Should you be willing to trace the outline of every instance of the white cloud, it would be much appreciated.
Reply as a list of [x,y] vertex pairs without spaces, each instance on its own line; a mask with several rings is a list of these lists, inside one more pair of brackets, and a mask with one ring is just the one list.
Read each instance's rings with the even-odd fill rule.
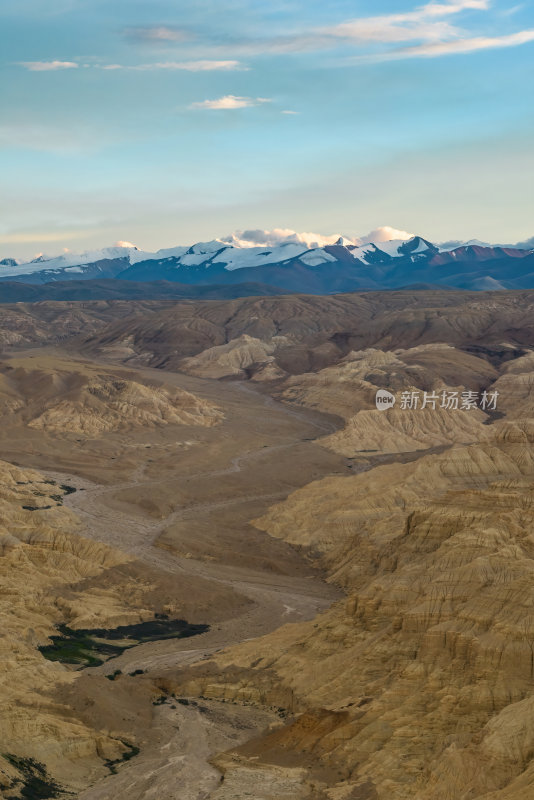
[[[461,36],[463,32],[447,21],[463,12],[488,10],[491,4],[490,0],[451,0],[440,2],[433,0],[410,11],[350,19],[337,24],[298,30],[283,35],[273,36],[259,34],[252,39],[235,40],[232,45],[239,54],[255,55],[259,53],[295,53],[308,51],[333,49],[344,43],[357,45],[377,43],[406,43],[420,41],[440,41]],[[193,39],[194,35],[191,31],[171,26],[140,26],[125,29],[124,33],[130,38],[146,43],[166,46]],[[224,52],[225,44],[211,41],[211,54]]]
[[[469,11],[488,11],[492,0],[432,0],[410,11],[350,19],[340,23],[296,32],[282,36],[259,38],[246,42],[233,42],[237,54],[250,53],[294,53],[317,50],[326,50],[350,46],[359,48],[380,44],[398,46],[383,53],[363,53],[352,58],[355,63],[362,60],[383,61],[417,57],[435,57],[447,54],[472,52],[484,49],[515,46],[532,40],[533,31],[529,30],[503,36],[472,36],[452,23],[452,18]],[[146,71],[169,70],[199,72],[244,70],[249,69],[236,59],[217,58],[222,52],[220,47],[212,47],[211,53],[216,58],[182,61],[164,61],[134,65],[110,64],[94,66],[104,70],[133,70]],[[124,31],[126,35],[139,41],[167,45],[192,39],[192,33],[181,28],[161,25],[129,28]],[[196,108],[222,109],[240,108],[261,103],[261,99],[228,95],[221,98],[193,104]],[[22,62],[26,68],[33,71],[43,71],[78,68],[77,62],[60,61]],[[511,11],[517,11],[521,6],[515,6]]]
[[[181,62],[173,61],[146,63],[135,65],[125,65],[116,63],[104,64],[84,64],[83,67],[93,67],[99,69],[109,71],[125,70],[146,71],[156,71],[160,70],[197,72],[212,71],[220,71],[249,70],[237,60],[194,60]],[[24,65],[34,70],[55,69],[62,68],[56,65],[60,63],[68,64],[71,62],[51,62],[54,66],[42,65],[41,62],[28,62]],[[39,66],[28,66],[28,64],[38,64]],[[72,63],[73,68],[79,65]]]
[[140,26],[127,28],[124,32],[127,37],[146,42],[156,44],[162,44],[183,41],[191,37],[188,32],[177,27],[167,26]]
[[196,60],[196,61],[178,62],[159,62],[151,64],[144,64],[132,67],[130,68],[145,71],[156,70],[180,70],[193,72],[216,71],[222,71],[247,70],[238,60]]
[[446,55],[471,53],[483,50],[513,47],[534,41],[534,28],[512,34],[498,37],[475,37],[446,42],[427,43],[412,47],[402,48],[385,53],[369,56],[360,56],[358,60],[386,61],[418,57],[432,58]]
[[287,115],[298,115],[300,112],[292,110],[284,110],[280,113]]
[[417,41],[440,41],[461,36],[462,31],[450,23],[447,18],[470,10],[483,11],[489,9],[491,0],[458,0],[458,2],[430,2],[409,12],[355,18],[338,24],[321,27],[293,35],[282,36],[269,40],[255,42],[254,47],[272,52],[298,52],[333,48],[342,43],[360,45],[379,43],[397,43]]
[[269,98],[254,98],[231,95],[227,95],[214,100],[208,100],[192,103],[191,108],[201,109],[220,110],[240,109],[242,108],[251,107],[270,102]]
[[287,243],[304,244],[309,247],[324,246],[329,244],[333,244],[340,238],[339,235],[324,236],[320,234],[305,232],[297,232],[291,229],[280,229],[276,228],[271,230],[264,230],[260,229],[240,231],[236,232],[222,240],[240,247],[271,247]]
[[328,36],[360,43],[370,42],[393,43],[420,39],[428,41],[436,41],[457,36],[460,32],[448,22],[442,18],[458,14],[467,10],[488,10],[490,0],[464,0],[459,2],[451,2],[443,3],[431,2],[409,12],[360,18],[322,29],[322,33]]
[[326,35],[340,39],[344,39],[353,43],[361,44],[374,42],[379,43],[394,43],[418,40],[434,41],[457,36],[459,32],[457,28],[443,20],[436,21],[408,20],[402,23],[383,19],[379,17],[345,23],[325,31]]
[[514,6],[507,9],[503,9],[499,12],[501,16],[508,17],[512,16],[521,11],[525,8],[526,4],[521,2],[520,4]]
[[515,246],[516,247],[520,249],[534,249],[534,236],[526,240],[517,243]]
[[415,234],[405,231],[386,226],[375,229],[366,235],[357,238],[357,244],[379,243],[394,240],[407,240],[413,237]]
[[30,71],[37,72],[71,69],[75,69],[79,66],[77,62],[53,60],[54,61],[40,61],[20,62],[22,66],[23,66]]
[[347,244],[361,245],[373,242],[378,243],[394,240],[407,240],[413,237],[412,233],[387,226],[383,226],[375,229],[368,234],[358,237],[346,237],[339,234],[326,235],[310,232],[297,232],[291,229],[276,228],[271,230],[256,229],[252,230],[239,230],[221,240],[239,247],[272,247],[287,243],[298,244],[304,244],[308,247],[322,247],[335,244],[342,237]]
[[455,3],[454,0],[450,0],[444,3],[431,2],[405,16],[440,16],[459,13],[468,10],[488,10],[490,6],[490,0],[461,0]]

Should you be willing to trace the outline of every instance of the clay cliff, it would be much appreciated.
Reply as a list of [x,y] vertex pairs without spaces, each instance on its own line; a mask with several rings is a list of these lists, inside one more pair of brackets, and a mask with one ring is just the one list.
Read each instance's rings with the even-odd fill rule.
[[[256,779],[260,798],[294,797],[345,800],[513,800],[534,795],[534,736],[530,718],[534,704],[534,596],[530,588],[534,577],[534,408],[532,392],[532,351],[526,348],[514,359],[512,344],[502,343],[498,359],[439,343],[386,351],[376,348],[350,352],[335,365],[278,381],[275,391],[288,403],[335,412],[347,422],[341,431],[321,439],[321,445],[350,457],[357,475],[311,482],[254,522],[257,528],[292,545],[328,572],[329,580],[345,589],[346,598],[309,623],[287,625],[263,639],[247,642],[173,678],[177,685],[194,694],[264,707],[281,706],[291,719],[284,727],[216,758],[227,784],[215,796],[221,800],[243,796]],[[432,391],[468,388],[499,392],[498,414],[474,410],[375,410],[376,389]],[[379,456],[393,461],[382,465]]]
[[75,433],[94,438],[110,431],[126,431],[136,428],[150,428],[172,424],[197,425],[209,427],[221,421],[222,413],[214,404],[204,401],[189,392],[163,384],[143,383],[131,373],[99,368],[89,362],[43,357],[19,357],[0,363],[0,404],[4,417],[11,418],[11,424],[20,424],[52,434]]
[[[285,401],[337,414],[347,422],[343,429],[321,440],[323,445],[347,457],[369,454],[399,453],[429,449],[457,442],[466,443],[485,438],[488,416],[479,407],[463,411],[459,402],[456,407],[443,407],[442,396],[457,392],[459,397],[466,388],[477,392],[493,383],[500,372],[486,360],[445,344],[420,345],[406,350],[385,351],[375,348],[350,353],[337,364],[319,371],[287,378],[275,391]],[[396,396],[396,405],[385,414],[376,408],[375,397],[379,389],[386,389]],[[419,396],[417,408],[402,407],[402,394],[414,392]],[[421,407],[424,392],[437,395],[440,400],[426,408]]]
[[490,443],[455,447],[439,455],[426,456],[412,463],[383,466],[353,477],[326,479],[304,487],[255,523],[259,528],[315,555],[328,570],[331,579],[346,588],[347,598],[309,624],[286,626],[260,641],[246,643],[218,657],[215,666],[188,677],[190,690],[235,701],[279,703],[300,716],[272,738],[256,741],[253,747],[221,757],[219,764],[237,780],[242,769],[270,770],[273,781],[281,768],[299,768],[299,790],[312,797],[314,786],[325,797],[427,800],[473,798],[507,800],[534,792],[533,729],[530,723],[534,694],[532,643],[534,639],[533,552],[531,532],[534,522],[534,451],[524,444],[534,442],[534,423],[505,424]]
[[[437,343],[468,349],[473,354],[485,354],[494,359],[507,357],[506,352],[534,345],[533,311],[534,299],[532,292],[494,292],[480,293],[437,291],[406,292],[398,291],[387,293],[363,293],[321,297],[295,296],[271,298],[245,298],[227,301],[177,303],[167,308],[140,309],[133,318],[102,326],[95,335],[86,337],[84,347],[87,352],[119,359],[132,365],[148,365],[170,370],[190,369],[191,363],[183,359],[199,356],[212,348],[228,345],[250,353],[250,340],[235,341],[245,336],[263,343],[274,357],[277,368],[291,375],[316,371],[338,362],[350,352],[374,348],[387,351]],[[225,350],[212,352],[207,358],[211,361]],[[265,360],[265,353],[259,353],[259,366]]]

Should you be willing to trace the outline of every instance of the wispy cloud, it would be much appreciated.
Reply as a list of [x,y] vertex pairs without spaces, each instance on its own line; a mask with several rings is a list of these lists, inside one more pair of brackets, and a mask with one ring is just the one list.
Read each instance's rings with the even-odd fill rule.
[[270,102],[269,98],[254,98],[231,95],[227,95],[214,100],[207,100],[194,103],[189,107],[196,109],[221,110],[232,110],[256,106]]
[[142,71],[154,71],[158,70],[179,71],[199,72],[212,71],[224,71],[247,70],[248,68],[236,60],[195,60],[180,62],[173,61],[148,63],[137,65],[124,65],[116,64],[102,65],[101,68],[107,70],[113,70],[124,69]]
[[[488,49],[515,47],[534,40],[534,31],[530,29],[500,36],[474,36],[450,22],[450,18],[463,12],[476,11],[489,11],[491,4],[490,0],[451,0],[447,2],[430,2],[411,11],[350,20],[310,32],[285,43],[284,49],[296,51],[313,48],[321,49],[353,45],[359,47],[378,45],[404,45],[379,53],[367,52],[352,58],[353,64],[362,61],[385,61],[419,57],[429,58],[455,54],[470,53]],[[508,11],[513,14],[521,7],[517,6]]]
[[124,34],[128,38],[147,43],[156,44],[166,44],[183,41],[191,38],[191,34],[184,29],[174,26],[159,25],[161,26],[147,26],[129,27],[124,30]]
[[441,16],[449,14],[456,14],[468,10],[487,10],[490,6],[490,0],[460,0],[455,2],[455,0],[448,0],[448,2],[441,3],[437,2],[431,2],[426,4],[413,12],[410,12],[403,16]]
[[383,26],[386,30],[391,26],[422,22],[427,20],[455,15],[468,10],[488,10],[490,6],[490,0],[464,0],[459,2],[448,2],[442,3],[430,2],[413,10],[413,11],[360,18],[337,26],[332,26],[329,30],[334,33],[338,31],[343,32],[344,28],[353,26],[368,25],[372,28]]
[[[244,39],[234,36],[230,41],[235,53],[246,55],[307,52],[334,49],[343,44],[401,43],[435,41],[440,41],[462,35],[462,31],[455,27],[449,19],[468,11],[485,11],[490,8],[491,0],[432,0],[411,11],[355,18],[336,24],[319,27],[310,27],[278,35],[261,34],[250,39]],[[123,32],[127,38],[146,44],[167,47],[186,42],[193,45],[195,39],[209,47],[212,54],[223,52],[226,47],[219,38],[211,41],[200,31],[161,24],[163,25],[128,27]]]
[[503,9],[499,12],[501,16],[508,17],[512,16],[521,11],[525,8],[526,4],[525,3],[521,3],[506,9]]
[[202,72],[217,71],[245,71],[250,69],[237,60],[216,60],[202,59],[182,62],[173,61],[146,63],[135,65],[126,65],[117,63],[103,64],[79,64],[75,62],[52,61],[48,62],[20,62],[21,66],[31,71],[37,72],[67,69],[74,69],[80,67],[91,68],[109,71],[127,70],[142,71],[157,71],[161,70],[174,71]]
[[467,11],[487,11],[490,6],[490,0],[459,0],[455,2],[430,2],[416,8],[412,11],[355,18],[339,23],[268,38],[259,37],[253,41],[241,44],[242,51],[250,51],[273,53],[293,53],[335,49],[341,46],[405,43],[418,41],[426,42],[447,40],[462,36],[463,31],[450,22],[450,18]]
[[534,41],[534,28],[499,37],[475,37],[445,42],[427,43],[412,47],[401,48],[384,53],[357,57],[358,61],[366,60],[377,61],[387,61],[417,57],[430,58],[456,54],[466,54],[489,49],[506,48],[518,46]]
[[79,67],[78,63],[70,61],[64,61],[55,60],[51,61],[37,61],[19,62],[28,70],[34,72],[54,71],[56,70],[75,69]]
[[[454,24],[463,13],[488,11],[492,5],[491,0],[431,0],[408,11],[349,19],[335,24],[301,30],[283,35],[267,35],[252,39],[234,39],[225,46],[219,41],[204,41],[202,53],[198,50],[199,41],[188,51],[189,60],[169,60],[138,64],[92,63],[93,68],[108,71],[164,71],[205,72],[249,70],[238,58],[226,59],[228,45],[232,47],[232,55],[236,56],[314,52],[323,51],[338,51],[349,59],[344,63],[377,62],[414,58],[435,58],[440,56],[475,52],[490,49],[514,47],[532,41],[534,34],[531,29],[500,35],[478,35]],[[123,31],[127,37],[143,42],[170,46],[201,37],[181,27],[165,25],[129,27]],[[232,109],[261,104],[262,99],[228,95],[217,99],[194,104],[193,108],[220,109]],[[27,70],[38,72],[69,69],[90,65],[67,60],[20,62]],[[496,14],[513,14],[523,6],[518,5]]]
[[466,0],[462,2],[454,2],[442,3],[430,2],[410,12],[382,15],[371,17],[363,17],[320,29],[318,33],[333,39],[343,39],[358,43],[371,42],[392,43],[419,39],[428,40],[437,40],[457,35],[459,31],[445,19],[467,10],[488,10],[490,0]]

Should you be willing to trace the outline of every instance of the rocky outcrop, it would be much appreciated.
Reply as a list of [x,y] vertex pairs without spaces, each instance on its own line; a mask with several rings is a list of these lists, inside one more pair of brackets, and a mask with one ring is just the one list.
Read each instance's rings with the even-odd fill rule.
[[28,423],[30,427],[39,428],[49,433],[72,432],[92,436],[115,430],[126,430],[132,427],[150,427],[172,424],[199,425],[208,427],[216,424],[222,419],[222,413],[213,405],[185,391],[159,387],[150,387],[133,381],[110,378],[91,382],[82,388],[77,397],[61,400]]
[[[336,365],[319,371],[289,378],[282,386],[281,399],[337,414],[346,420],[345,428],[320,441],[323,445],[349,458],[364,454],[388,454],[424,450],[454,443],[469,443],[485,438],[487,432],[483,426],[488,416],[480,409],[461,410],[461,399],[455,408],[443,407],[442,397],[457,391],[459,399],[466,389],[473,391],[491,384],[498,375],[497,370],[485,360],[462,352],[446,344],[433,344],[402,350],[387,352],[374,348],[350,353]],[[396,396],[396,406],[384,412],[376,409],[375,399],[378,389],[385,389]],[[413,408],[401,406],[403,393],[419,395],[418,406]],[[426,408],[421,408],[425,391],[438,397],[438,401]]]
[[11,359],[2,365],[3,371],[0,377],[0,405],[5,416],[11,416],[14,424],[25,424],[30,428],[42,430],[50,434],[74,433],[95,438],[111,431],[125,431],[135,428],[152,428],[171,424],[209,426],[218,424],[223,417],[222,413],[215,405],[184,390],[167,385],[159,385],[133,380],[131,374],[96,368],[83,362],[70,362],[59,359],[46,361],[37,364],[29,359]]
[[[289,342],[276,353],[276,366],[292,375],[315,371],[337,363],[351,351],[360,351],[371,348],[387,351],[412,348],[432,344],[447,344],[472,354],[481,356],[492,366],[520,354],[523,348],[530,348],[534,345],[532,292],[502,292],[396,291],[386,293],[372,292],[327,296],[296,295],[272,298],[247,298],[206,303],[182,302],[163,309],[147,305],[131,318],[112,323],[87,338],[84,346],[88,352],[120,357],[122,348],[124,361],[177,370],[185,358],[194,357],[214,347],[224,346],[245,335],[269,344],[274,337],[285,337]],[[431,366],[431,354],[426,361]]]
[[185,359],[180,366],[184,372],[201,377],[220,379],[230,377],[248,377],[248,371],[254,369],[254,372],[269,367],[269,378],[281,377],[285,375],[276,365],[274,354],[277,348],[286,343],[285,337],[273,337],[268,343],[247,335],[243,335],[226,344],[217,346],[205,350],[197,356]]

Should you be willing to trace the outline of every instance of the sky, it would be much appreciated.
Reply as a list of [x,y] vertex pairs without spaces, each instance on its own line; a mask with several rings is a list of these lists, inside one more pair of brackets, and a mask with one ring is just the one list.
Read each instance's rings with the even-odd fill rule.
[[0,0],[1,86],[0,153],[0,257],[26,258],[129,241],[148,251],[211,239],[245,229],[284,229],[356,236],[385,225],[436,241],[473,239],[513,243],[534,235],[533,203],[534,55],[534,3],[509,0],[437,0],[421,4],[401,0],[117,0]]

